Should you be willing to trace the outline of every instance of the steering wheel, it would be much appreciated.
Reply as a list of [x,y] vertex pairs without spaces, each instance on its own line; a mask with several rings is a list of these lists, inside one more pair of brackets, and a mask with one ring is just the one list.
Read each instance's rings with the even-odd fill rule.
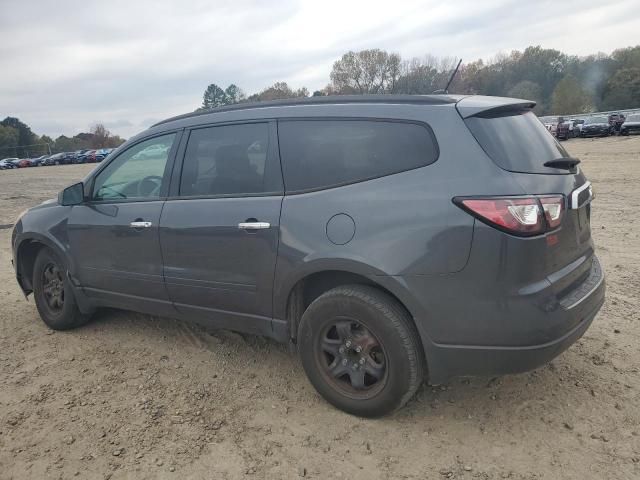
[[145,197],[154,196],[158,194],[162,183],[162,177],[154,175],[148,176],[140,180],[137,185],[137,195],[140,197]]

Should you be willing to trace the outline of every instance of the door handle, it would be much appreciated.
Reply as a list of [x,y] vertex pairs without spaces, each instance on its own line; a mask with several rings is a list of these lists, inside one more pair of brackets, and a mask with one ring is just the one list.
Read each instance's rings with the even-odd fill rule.
[[152,222],[144,221],[133,221],[130,223],[130,227],[135,228],[148,228],[152,226]]
[[251,230],[266,229],[270,228],[270,223],[266,222],[260,222],[254,221],[256,222],[242,222],[238,224],[238,228],[240,229],[247,230]]

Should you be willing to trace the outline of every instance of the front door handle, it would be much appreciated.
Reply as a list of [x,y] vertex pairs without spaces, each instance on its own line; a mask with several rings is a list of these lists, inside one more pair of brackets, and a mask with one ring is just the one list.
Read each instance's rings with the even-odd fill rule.
[[247,230],[251,230],[266,229],[270,228],[270,223],[266,222],[263,222],[254,221],[250,222],[242,222],[238,224],[238,228],[240,229]]
[[144,221],[133,221],[130,223],[130,227],[135,228],[148,228],[152,226],[152,222]]

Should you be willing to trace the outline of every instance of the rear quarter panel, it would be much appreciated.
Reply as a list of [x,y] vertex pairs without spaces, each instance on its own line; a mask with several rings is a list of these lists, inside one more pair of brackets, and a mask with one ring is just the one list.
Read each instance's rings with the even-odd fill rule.
[[[323,270],[341,270],[373,276],[432,276],[447,275],[463,270],[468,260],[473,234],[474,219],[452,203],[452,197],[462,195],[505,194],[523,194],[521,187],[516,182],[504,182],[508,174],[498,168],[489,160],[467,129],[453,105],[433,106],[396,105],[346,106],[333,105],[330,112],[321,112],[325,116],[366,117],[400,119],[425,122],[432,128],[438,142],[440,154],[436,162],[425,167],[359,183],[313,192],[285,196],[281,214],[281,239],[275,279],[275,318],[284,318],[288,294],[298,280],[311,273]],[[326,231],[328,220],[340,212],[349,215],[355,222],[355,234],[350,242],[337,246],[328,239]],[[422,302],[428,301],[429,292],[419,292]],[[425,317],[419,312],[410,312],[415,316]]]

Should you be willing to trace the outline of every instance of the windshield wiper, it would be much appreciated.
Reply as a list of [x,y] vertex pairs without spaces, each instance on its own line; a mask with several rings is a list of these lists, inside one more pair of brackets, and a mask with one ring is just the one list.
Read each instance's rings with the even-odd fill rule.
[[581,162],[579,159],[570,157],[564,157],[552,160],[551,160],[544,163],[543,165],[547,167],[562,169],[571,170]]

